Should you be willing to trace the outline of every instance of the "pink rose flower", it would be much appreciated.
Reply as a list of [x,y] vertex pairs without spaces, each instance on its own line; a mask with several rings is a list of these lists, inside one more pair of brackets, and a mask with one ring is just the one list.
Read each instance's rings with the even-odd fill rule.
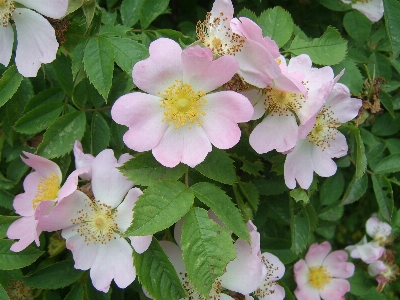
[[295,280],[297,284],[297,288],[294,292],[298,300],[337,300],[350,290],[350,284],[345,278],[351,277],[354,273],[355,266],[351,263],[347,262],[348,255],[345,251],[339,250],[331,252],[331,246],[329,242],[324,242],[320,244],[315,243],[311,245],[306,255],[305,260],[298,261],[294,266],[294,270]]
[[210,49],[197,46],[188,48],[183,51],[177,43],[169,39],[162,38],[150,43],[150,57],[137,63],[133,69],[133,81],[139,88],[148,93],[135,92],[120,97],[113,106],[111,112],[113,120],[118,123],[129,127],[123,138],[126,145],[136,151],[144,151],[151,150],[155,158],[164,166],[173,167],[181,162],[193,167],[202,162],[212,149],[211,144],[220,149],[227,149],[232,147],[239,141],[241,133],[237,123],[249,121],[253,113],[253,107],[247,98],[242,95],[232,91],[222,91],[210,93],[231,79],[239,67],[234,57],[229,55],[213,60],[213,55]]
[[[16,57],[15,59],[18,71],[25,77],[35,77],[42,63],[51,63],[56,57],[56,53],[59,45],[56,39],[54,28],[51,25],[41,14],[54,19],[62,18],[66,14],[68,6],[68,0],[9,0],[0,2],[0,41],[0,63],[7,67],[11,58],[14,39],[14,32],[10,20],[14,21],[17,32],[17,40]],[[27,8],[15,7],[15,2],[21,4]],[[39,14],[32,10],[36,10]]]

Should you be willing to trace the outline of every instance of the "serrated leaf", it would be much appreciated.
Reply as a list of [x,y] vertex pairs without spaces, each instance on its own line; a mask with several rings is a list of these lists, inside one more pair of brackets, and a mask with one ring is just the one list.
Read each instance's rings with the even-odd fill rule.
[[193,192],[182,183],[173,181],[162,181],[153,185],[144,191],[144,194],[140,196],[135,205],[132,224],[127,230],[125,234],[128,236],[141,236],[154,234],[171,226],[183,217],[189,210],[193,204],[194,198]]
[[345,181],[343,176],[341,172],[337,172],[336,174],[330,177],[326,178],[322,185],[320,189],[320,200],[321,204],[325,205],[329,205],[334,203],[339,199],[342,194],[344,190]]
[[71,96],[74,85],[72,71],[72,62],[70,57],[65,55],[61,54],[52,62],[53,68],[57,78],[58,82],[65,92],[70,96]]
[[14,252],[9,249],[15,241],[9,240],[0,239],[0,270],[6,270],[19,269],[29,265],[36,261],[44,252],[33,247],[29,246],[20,252]]
[[268,9],[260,14],[259,18],[259,24],[263,32],[263,36],[268,36],[272,38],[277,44],[280,47],[284,46],[292,36],[294,23],[292,18],[290,14],[284,8],[278,6]]
[[290,195],[296,202],[301,201],[303,201],[306,205],[310,201],[308,196],[305,190],[301,189],[302,188],[298,188],[290,191]]
[[177,300],[186,297],[186,294],[181,284],[178,276],[168,257],[156,239],[154,237],[148,249],[142,254],[133,253],[135,268],[141,283],[148,293],[154,299]]
[[40,106],[30,111],[22,117],[15,123],[14,128],[17,132],[28,134],[33,134],[38,133],[43,130],[47,128],[50,124],[58,118],[64,107],[64,103],[49,103]]
[[200,164],[199,164],[194,168],[198,171],[203,175],[211,179],[227,184],[231,184],[235,183],[236,179],[236,175],[234,166],[233,161],[226,152],[218,149],[214,148],[207,156],[204,161]]
[[291,234],[292,240],[291,249],[294,253],[298,254],[304,250],[307,247],[310,229],[310,223],[308,215],[306,211],[302,208],[296,212],[294,210],[294,204],[291,204],[290,207],[291,218],[290,223]]
[[221,276],[225,272],[225,268],[228,263],[236,257],[236,252],[231,239],[230,235],[227,230],[208,218],[207,211],[201,208],[193,207],[185,217],[182,229],[181,247],[183,254],[183,258],[190,281],[201,295],[208,298],[212,285],[217,277]]
[[254,184],[250,182],[248,183],[242,182],[238,182],[238,184],[242,193],[249,202],[251,206],[254,211],[257,211],[259,203],[259,193],[257,188]]
[[107,148],[109,144],[110,140],[110,129],[107,123],[101,114],[97,112],[96,111],[93,115],[92,119],[91,130],[91,153],[95,156],[103,150]]
[[2,285],[0,285],[0,300],[10,300],[10,299],[7,294]]
[[24,113],[27,113],[32,110],[41,105],[51,103],[59,103],[63,101],[65,97],[66,93],[60,88],[51,88],[43,91],[37,94],[30,99],[26,105],[24,109]]
[[61,156],[71,151],[74,143],[77,140],[81,140],[83,136],[85,130],[86,120],[86,116],[84,112],[77,111],[65,115],[61,117],[51,124],[44,135],[42,143],[39,146],[37,150],[37,154],[46,158],[52,158]]
[[65,14],[69,14],[80,8],[83,4],[84,0],[68,0],[68,6],[67,13]]
[[140,21],[142,29],[146,29],[155,19],[167,9],[169,2],[169,0],[147,0],[143,6],[142,6],[140,14]]
[[[78,44],[75,48],[73,52],[71,69],[73,77],[73,80],[76,80],[77,75],[79,71],[83,68],[84,62],[83,63],[84,53],[85,49],[88,42],[88,39],[84,39],[83,41]],[[76,86],[79,83],[75,81],[74,85]]]
[[146,0],[123,0],[120,10],[122,22],[125,26],[131,27],[136,24],[139,20],[142,7],[145,1]]
[[394,211],[394,203],[393,192],[391,184],[388,178],[381,175],[372,174],[371,177],[373,183],[373,187],[376,198],[382,215],[386,220],[390,222]]
[[114,65],[114,47],[112,43],[105,37],[100,36],[98,37],[92,37],[88,42],[85,48],[84,56],[83,60],[84,64],[84,67],[89,79],[94,86],[105,99],[107,99],[108,95],[111,88],[113,75]]
[[173,168],[169,168],[162,165],[155,159],[151,152],[145,152],[138,155],[134,158],[130,160],[123,165],[119,169],[127,178],[135,182],[136,185],[140,185],[149,186],[154,184],[162,180],[177,180],[184,174],[187,169],[186,165],[180,164]]
[[70,291],[64,299],[65,300],[84,300],[84,289],[82,285],[83,284],[77,283],[75,284],[73,284]]
[[198,199],[205,204],[210,207],[217,217],[234,233],[239,237],[246,241],[250,241],[250,238],[248,230],[241,214],[237,207],[235,206],[230,197],[225,194],[226,193],[216,186],[210,183],[200,182],[190,187],[195,192],[195,195]]
[[325,209],[318,214],[318,217],[323,220],[330,221],[334,222],[340,220],[341,217],[343,216],[344,208],[343,206],[334,206],[336,207],[332,207]]
[[393,154],[386,157],[378,163],[374,170],[376,174],[377,173],[384,174],[395,172],[399,172],[400,170],[400,153],[396,153],[398,154]]
[[343,39],[338,31],[332,27],[328,27],[328,28],[320,38],[317,38],[309,42],[303,40],[297,35],[292,42],[289,51],[297,55],[304,54],[308,54],[313,62],[313,63],[321,65],[334,65],[340,63],[345,57],[347,49],[347,41]]
[[258,18],[256,14],[252,11],[246,8],[243,8],[237,15],[236,17],[238,18],[243,17],[249,18],[250,19],[256,23],[258,23]]
[[17,216],[0,216],[0,239],[4,239],[2,238],[6,237],[6,233],[8,229],[8,227],[16,220],[20,218]]
[[367,189],[368,185],[368,177],[365,173],[360,179],[356,179],[356,174],[355,174],[348,186],[343,196],[341,204],[343,205],[350,204],[360,199],[365,193]]
[[35,288],[44,289],[56,289],[65,287],[71,284],[79,279],[83,275],[84,271],[80,270],[74,268],[74,262],[71,258],[51,265],[44,268],[40,269],[29,276],[24,278],[23,283],[28,286]]
[[371,129],[371,133],[377,136],[388,136],[392,135],[396,133],[400,130],[400,114],[396,111],[394,120],[390,115],[389,113],[385,113],[379,116],[374,123]]
[[393,53],[393,59],[396,59],[400,53],[400,42],[399,38],[400,34],[400,3],[396,0],[383,0],[384,10],[385,22],[386,28]]
[[82,6],[83,11],[86,18],[86,28],[89,28],[91,24],[94,17],[95,12],[96,8],[96,0],[85,0]]
[[360,130],[356,127],[353,125],[351,125],[348,127],[353,134],[355,139],[356,144],[355,147],[356,147],[355,152],[356,171],[355,176],[356,180],[360,179],[363,175],[365,172],[367,165],[367,160],[365,154],[365,148],[360,134]]
[[135,41],[128,38],[112,37],[108,37],[108,40],[114,45],[115,57],[116,62],[120,68],[130,75],[131,75],[133,67],[137,62],[146,58],[149,56],[149,52],[147,48],[143,45]]
[[0,79],[0,107],[4,105],[15,93],[18,89],[23,79],[23,76],[19,73],[18,72],[16,66],[12,65],[5,71]]
[[333,69],[336,75],[340,73],[344,68],[345,70],[344,74],[341,77],[338,82],[345,84],[350,90],[351,94],[356,95],[360,93],[362,91],[363,87],[364,80],[359,69],[358,68],[356,64],[352,59],[348,58],[347,58],[343,60],[343,61],[336,65],[332,66]]
[[372,25],[371,21],[363,14],[355,10],[346,13],[343,19],[343,24],[348,34],[354,39],[359,42],[365,42],[368,38],[370,34]]
[[390,95],[386,92],[385,91],[381,91],[379,95],[379,99],[381,103],[386,109],[390,114],[393,117],[391,118],[395,118],[394,111],[394,107],[391,95]]

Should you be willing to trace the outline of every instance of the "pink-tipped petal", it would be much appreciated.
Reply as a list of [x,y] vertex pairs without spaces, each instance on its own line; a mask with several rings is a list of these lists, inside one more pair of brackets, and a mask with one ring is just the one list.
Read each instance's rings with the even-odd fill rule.
[[20,239],[11,246],[10,250],[15,252],[19,252],[23,250],[27,247],[35,240],[37,246],[40,246],[39,237],[41,231],[37,229],[37,220],[35,220],[34,215],[30,217],[23,217],[13,222],[9,227],[7,231],[7,237],[10,239]]
[[21,158],[24,162],[26,164],[32,168],[38,173],[39,173],[41,177],[45,177],[50,176],[53,172],[59,179],[60,184],[62,176],[61,171],[57,164],[49,160],[44,158],[27,152],[23,152],[23,154],[28,158],[25,158],[21,156]]
[[308,285],[305,285],[300,288],[298,286],[294,292],[295,295],[297,300],[321,300],[319,293],[319,290],[316,289]]
[[110,149],[106,149],[99,153],[94,160],[92,164],[92,187],[93,193],[96,199],[114,208],[120,204],[127,193],[133,186],[133,182],[128,179],[116,168],[120,166],[114,156],[114,152]]
[[352,277],[354,273],[355,267],[353,263],[347,262],[348,256],[348,255],[345,251],[341,250],[337,250],[330,253],[325,259],[323,265],[326,266],[330,276],[332,277],[341,278],[347,278]]
[[59,45],[56,39],[55,30],[45,18],[37,13],[31,10],[23,8],[16,8],[13,14],[13,18],[17,29],[17,40],[16,59],[15,59],[18,71],[25,77],[35,77],[42,63],[51,63],[56,57],[56,53]]
[[298,126],[295,117],[292,115],[287,116],[269,115],[259,124],[258,124],[251,134],[249,141],[252,148],[259,154],[266,153],[275,149],[279,152],[284,152],[290,150],[296,145],[298,132]]
[[196,91],[209,92],[218,88],[230,80],[240,67],[234,56],[229,55],[225,55],[213,61],[213,54],[209,48],[202,48],[198,46],[186,48],[182,53],[183,82],[191,85],[191,87]]
[[335,84],[329,97],[326,102],[325,106],[330,107],[330,110],[334,112],[334,117],[337,118],[340,123],[344,123],[349,121],[356,117],[362,105],[362,100],[355,98],[351,98],[349,89],[343,84],[338,83]]
[[2,41],[0,45],[0,64],[5,65],[3,66],[7,67],[9,63],[11,58],[14,39],[14,33],[11,24],[7,24],[9,25],[5,27],[4,26],[0,26],[0,40]]
[[168,126],[168,122],[163,122],[164,114],[164,110],[160,106],[161,97],[140,93],[131,93],[121,97],[116,101],[111,110],[112,117],[115,122],[122,125],[129,126],[129,130],[123,136],[124,143],[130,148],[136,151],[146,151],[154,148],[160,141]]
[[315,243],[311,245],[306,255],[305,260],[308,266],[311,267],[315,266],[318,267],[322,266],[325,259],[331,250],[332,248],[329,242],[326,241],[320,244],[316,243]]
[[68,6],[68,0],[19,0],[16,2],[20,3],[29,8],[31,8],[48,17],[55,19],[60,19],[66,14]]
[[38,186],[42,177],[39,173],[35,172],[31,172],[33,173],[28,174],[25,179],[23,183],[25,193],[18,194],[14,199],[13,204],[14,209],[19,215],[24,216],[34,216],[35,209],[33,205],[33,201],[35,198],[38,190]]
[[229,23],[233,17],[234,9],[231,0],[215,0],[211,11],[212,18],[215,17],[221,17],[220,13],[222,12],[225,19],[226,17],[227,19],[226,21],[229,25]]
[[137,63],[134,65],[132,74],[134,83],[142,90],[154,96],[158,96],[158,93],[162,93],[170,86],[176,83],[175,80],[182,80],[182,67],[181,56],[182,50],[178,43],[170,39],[165,38],[161,38],[152,42],[149,47],[150,57]]
[[346,293],[350,291],[350,285],[348,281],[344,279],[337,278],[333,278],[320,292],[322,299],[327,300],[335,300],[339,299]]

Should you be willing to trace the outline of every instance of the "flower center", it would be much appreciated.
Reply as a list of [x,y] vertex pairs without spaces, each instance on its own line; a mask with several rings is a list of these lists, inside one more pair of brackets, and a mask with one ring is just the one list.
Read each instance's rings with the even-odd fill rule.
[[228,18],[224,17],[224,13],[222,11],[219,17],[215,17],[211,20],[211,14],[209,11],[206,16],[206,20],[202,22],[199,21],[197,22],[196,31],[197,38],[206,46],[212,50],[213,54],[217,57],[222,56],[228,54],[233,54],[240,51],[245,41],[243,37],[236,33],[233,33],[230,27],[228,22]]
[[12,0],[0,0],[0,23],[3,27],[7,27],[8,25],[9,20],[11,19],[11,15],[15,8],[13,4],[14,1]]
[[266,99],[264,102],[265,108],[268,112],[272,114],[272,115],[277,114],[280,116],[286,116],[293,115],[293,111],[294,112],[300,109],[305,101],[304,96],[300,94],[284,91],[270,87],[265,88]]
[[337,128],[341,125],[338,120],[334,118],[334,112],[328,107],[324,107],[317,116],[315,125],[308,135],[309,141],[315,144],[320,147],[324,150],[328,147],[330,147],[330,140],[335,140],[335,137],[338,132]]
[[211,290],[209,294],[209,297],[204,297],[197,292],[193,285],[190,281],[187,273],[179,272],[178,275],[180,280],[183,287],[187,293],[188,297],[184,298],[186,299],[190,299],[205,300],[209,299],[216,300],[220,300],[221,298],[220,294],[221,296],[222,287],[221,282],[219,278],[216,279],[213,284]]
[[32,205],[35,210],[40,203],[40,202],[45,201],[53,200],[57,198],[60,186],[60,180],[58,176],[53,172],[50,175],[44,178],[40,178],[40,183],[39,181],[37,192],[34,199],[32,201]]
[[95,199],[91,199],[85,198],[85,207],[87,207],[89,211],[81,210],[77,211],[78,217],[71,220],[74,225],[81,224],[76,230],[80,235],[84,237],[84,241],[89,245],[91,243],[98,243],[105,244],[112,239],[116,239],[116,233],[119,233],[117,225],[115,221],[117,210],[112,210],[111,206],[102,203]]
[[309,284],[314,287],[320,290],[324,288],[324,286],[330,282],[332,278],[327,270],[327,268],[323,266],[319,267],[311,267],[309,270]]
[[201,117],[207,115],[205,114],[203,104],[208,102],[203,97],[207,94],[201,91],[195,92],[189,84],[182,84],[182,80],[176,80],[176,83],[168,87],[163,94],[159,93],[162,97],[160,106],[165,109],[163,121],[165,121],[174,126],[174,130],[187,124],[191,129],[192,125],[196,125],[200,126],[203,122]]

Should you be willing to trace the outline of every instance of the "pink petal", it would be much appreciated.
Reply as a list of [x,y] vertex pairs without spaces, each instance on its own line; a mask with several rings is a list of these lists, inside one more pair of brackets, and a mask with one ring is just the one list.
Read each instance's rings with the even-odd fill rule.
[[376,276],[387,270],[387,268],[385,264],[382,261],[378,260],[379,261],[372,262],[368,267],[368,272],[370,276]]
[[326,241],[320,244],[316,243],[315,243],[311,245],[306,255],[305,260],[308,266],[311,267],[315,266],[319,267],[322,266],[325,259],[331,250],[332,248],[329,242]]
[[308,286],[309,280],[309,268],[305,260],[301,259],[294,265],[294,270],[293,268],[295,280],[298,286],[298,288],[303,288],[303,286]]
[[121,231],[121,232],[125,232],[127,228],[131,225],[133,217],[133,208],[140,195],[144,193],[138,188],[133,188],[128,191],[128,192],[125,198],[122,202],[117,208],[117,211],[114,216],[114,219],[118,227]]
[[133,282],[136,277],[136,271],[133,264],[132,249],[124,238],[120,238],[110,240],[107,244],[99,245],[97,255],[90,272],[90,276],[94,287],[100,291],[104,292],[108,291],[113,278],[119,288],[125,288]]
[[347,262],[348,256],[348,255],[345,251],[341,250],[337,250],[330,253],[325,259],[323,265],[328,268],[327,269],[331,277],[342,278],[348,278],[352,276],[353,276],[355,267],[353,263]]
[[213,61],[213,54],[209,48],[202,48],[198,46],[186,48],[182,53],[183,82],[191,85],[195,91],[209,92],[218,88],[230,80],[240,67],[234,56],[229,55],[225,55]]
[[145,236],[133,236],[129,237],[130,240],[135,252],[140,254],[146,251],[149,247],[152,241],[152,235],[149,235]]
[[118,164],[122,165],[125,164],[125,163],[133,158],[133,156],[127,153],[122,154],[117,160]]
[[68,6],[68,0],[18,0],[17,2],[22,4],[28,8],[31,8],[48,17],[55,19],[60,19],[66,14]]
[[346,293],[350,291],[350,285],[348,281],[344,279],[339,279],[333,278],[320,292],[321,298],[325,300],[337,300],[341,297]]
[[323,177],[328,177],[332,176],[336,173],[337,167],[336,163],[330,158],[328,152],[324,151],[319,147],[315,145],[312,149],[312,157],[313,163],[312,163],[314,171],[319,175]]
[[75,264],[74,267],[81,270],[87,270],[91,268],[97,256],[100,244],[88,243],[85,240],[85,238],[75,231],[79,226],[74,226],[65,229],[62,231],[62,235],[66,240],[66,248],[72,252]]
[[195,125],[190,129],[187,125],[176,129],[172,126],[169,127],[159,144],[152,151],[155,158],[163,165],[169,167],[173,167],[181,162],[193,167],[202,162],[206,156],[212,149],[210,142],[202,127]]
[[77,189],[78,181],[78,176],[79,176],[88,172],[91,170],[91,166],[85,166],[74,171],[68,176],[65,182],[61,188],[60,188],[57,199],[59,202],[63,200],[62,199],[66,197],[72,193]]
[[303,85],[302,80],[298,79],[298,77],[302,78],[305,74],[298,74],[298,72],[289,74],[288,73],[284,74],[283,73],[278,77],[274,79],[274,88],[279,90],[291,92],[304,95],[307,95],[307,90],[305,86]]
[[165,38],[161,38],[152,42],[149,49],[150,57],[144,60],[140,61],[134,65],[132,74],[134,83],[142,90],[152,95],[157,96],[165,91],[170,86],[176,83],[175,80],[182,80],[182,66],[181,57],[182,49],[175,41]]
[[[83,150],[82,145],[79,141],[75,141],[73,150],[75,159],[75,165],[76,169],[83,167],[89,166],[90,168],[95,156],[88,154],[83,153]],[[87,173],[85,173],[81,174],[80,177],[85,180],[90,181],[91,179],[91,167],[90,169]]]
[[249,99],[249,100],[252,104],[254,108],[254,112],[252,117],[251,120],[255,120],[261,118],[265,113],[265,104],[264,106],[265,96],[260,89],[250,89],[249,90],[243,91],[242,94]]
[[263,289],[262,289],[265,294],[265,296],[263,297],[258,297],[259,300],[283,300],[285,297],[285,291],[283,287],[278,284],[274,282],[267,284]]
[[202,127],[209,140],[216,148],[223,149],[227,149],[231,148],[237,144],[240,140],[241,132],[239,127],[236,122],[234,122],[224,116],[212,113],[208,113],[204,118],[204,123]]
[[120,204],[127,193],[133,186],[133,182],[129,180],[116,168],[120,166],[114,156],[114,152],[110,149],[106,149],[99,153],[94,160],[92,164],[92,187],[93,193],[96,199],[114,208]]
[[328,147],[323,151],[327,154],[326,155],[332,158],[337,157],[341,157],[347,154],[348,150],[348,147],[347,142],[345,137],[342,133],[337,130],[334,129],[334,139],[331,139],[327,140],[329,147]]
[[279,66],[270,52],[257,42],[250,40],[246,40],[241,49],[241,50],[235,53],[235,56],[239,63],[239,69],[238,74],[247,82],[255,86],[260,88],[264,88],[272,83],[272,79],[277,78],[281,73]]
[[266,153],[275,149],[279,152],[284,152],[290,150],[296,145],[298,132],[298,126],[295,118],[293,115],[285,116],[274,115],[270,114],[259,124],[256,127],[250,135],[249,141],[252,148],[259,154]]
[[142,93],[131,93],[118,98],[111,110],[112,117],[115,122],[129,127],[129,129],[124,135],[123,140],[128,147],[136,151],[146,151],[154,148],[160,141],[168,126],[168,122],[163,122],[164,114],[164,109],[160,107],[160,102],[161,98]]
[[23,8],[16,8],[12,16],[13,16],[17,31],[17,40],[16,59],[15,59],[18,71],[25,77],[35,77],[42,63],[51,63],[56,57],[56,53],[59,45],[56,39],[54,28],[50,24],[44,17],[31,10]]
[[262,257],[263,257],[265,262],[267,262],[267,266],[268,270],[266,277],[267,282],[271,282],[276,281],[280,279],[284,276],[285,271],[285,267],[283,263],[281,262],[279,258],[272,254],[267,252],[263,252],[265,253],[262,253]]
[[10,250],[15,252],[19,252],[23,250],[27,247],[35,240],[37,246],[41,245],[39,241],[39,236],[41,232],[37,227],[37,220],[32,216],[30,217],[23,217],[13,222],[9,227],[7,231],[7,237],[10,239],[20,239],[11,246]]
[[162,248],[163,248],[169,259],[173,265],[178,274],[178,276],[180,272],[186,273],[186,269],[183,262],[182,253],[181,249],[175,244],[171,242],[167,241],[159,241],[160,244]]
[[300,288],[298,286],[294,292],[295,295],[297,300],[321,300],[319,293],[319,290],[316,289],[308,285],[305,285]]
[[296,180],[303,189],[308,189],[311,184],[313,180],[313,171],[312,148],[315,146],[307,140],[300,140],[297,144],[293,151],[288,154],[284,166],[284,173],[285,183],[290,189],[294,189],[296,186]]
[[0,64],[5,65],[3,66],[7,67],[9,63],[11,58],[14,39],[14,33],[11,25],[9,22],[8,26],[4,27],[5,26],[0,26],[0,40],[2,41],[0,45]]
[[[372,242],[370,242],[362,245],[356,245],[357,256],[363,261],[368,264],[378,260],[383,254],[385,250],[385,248],[379,245],[379,243],[370,241]],[[355,253],[354,249],[351,253],[352,257],[354,252],[355,255]]]
[[21,158],[24,162],[26,164],[32,168],[38,173],[39,173],[41,177],[45,177],[50,176],[53,172],[59,179],[60,184],[61,182],[62,176],[61,171],[57,164],[49,160],[39,156],[26,152],[23,151],[23,154],[28,158],[25,158],[21,156]]
[[377,22],[378,21],[382,18],[384,11],[383,1],[381,0],[371,0],[365,3],[356,3],[352,4],[352,8],[356,9],[362,13],[369,19],[373,22]]
[[231,0],[215,0],[211,11],[212,18],[217,17],[219,18],[222,11],[224,18],[228,18],[227,19],[226,23],[227,21],[229,25],[229,23],[233,17],[234,9]]
[[356,117],[357,117],[359,110],[362,105],[361,99],[354,98],[350,98],[350,93],[348,87],[342,84],[339,83],[335,84],[331,93],[329,97],[326,101],[325,106],[330,108],[334,113],[334,118],[337,118],[340,123],[344,123],[349,121]]
[[15,210],[19,215],[24,216],[33,216],[35,211],[33,204],[33,200],[34,200],[38,190],[38,186],[41,178],[40,174],[36,172],[31,172],[33,173],[28,174],[24,180],[23,184],[25,192],[17,195],[14,199],[13,206]]

